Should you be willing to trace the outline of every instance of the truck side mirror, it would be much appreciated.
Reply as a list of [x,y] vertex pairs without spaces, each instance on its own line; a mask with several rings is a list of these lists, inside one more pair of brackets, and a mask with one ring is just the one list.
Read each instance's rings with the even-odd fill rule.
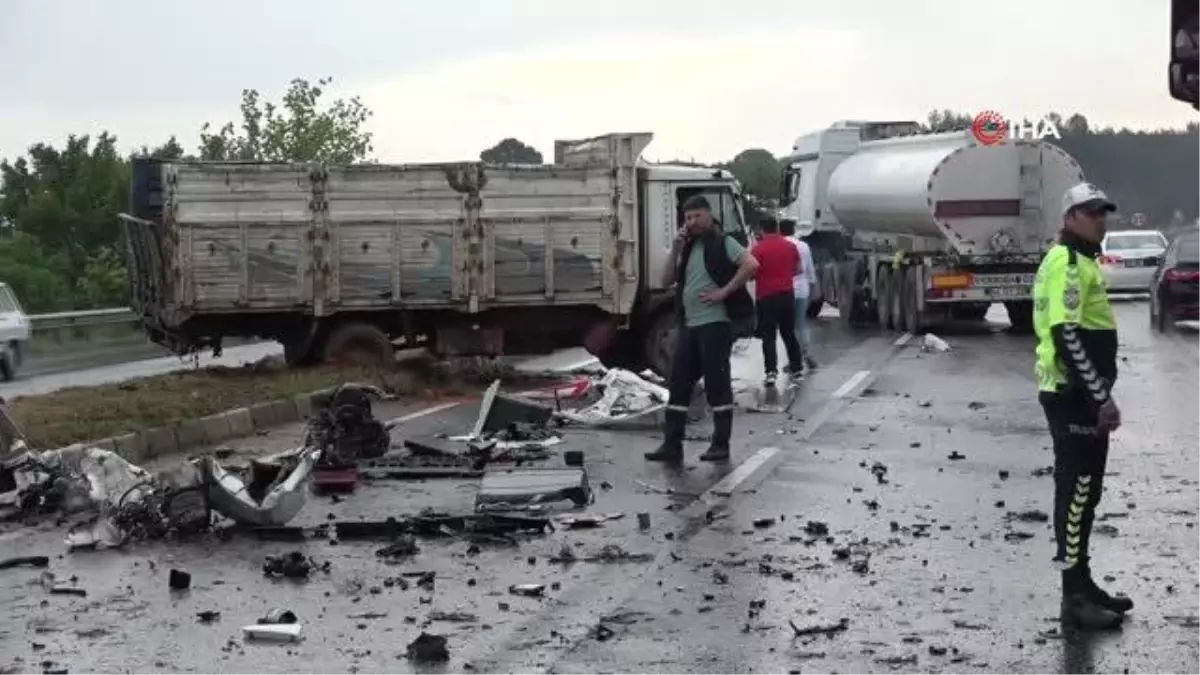
[[1195,108],[1200,108],[1200,73],[1197,66],[1197,58],[1200,51],[1200,21],[1194,0],[1172,0],[1170,21],[1171,55],[1168,71],[1170,93],[1173,98],[1190,104]]

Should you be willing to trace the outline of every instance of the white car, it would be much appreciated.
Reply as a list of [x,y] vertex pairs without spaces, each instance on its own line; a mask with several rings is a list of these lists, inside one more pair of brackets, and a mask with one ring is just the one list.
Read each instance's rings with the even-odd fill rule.
[[1147,292],[1160,259],[1169,244],[1166,238],[1161,232],[1153,230],[1128,230],[1109,232],[1102,243],[1102,254],[1098,260],[1109,291],[1126,292]]
[[0,380],[9,381],[15,379],[27,352],[31,329],[30,322],[15,295],[6,283],[0,282]]

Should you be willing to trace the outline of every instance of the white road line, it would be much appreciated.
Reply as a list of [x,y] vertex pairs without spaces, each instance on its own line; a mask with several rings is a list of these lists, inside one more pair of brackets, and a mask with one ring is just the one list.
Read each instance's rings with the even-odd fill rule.
[[870,370],[863,370],[857,372],[837,389],[833,394],[833,398],[844,398],[868,377],[870,376]]
[[720,481],[706,492],[724,497],[728,497],[735,492],[739,485],[749,478],[759,468],[779,452],[779,448],[773,447],[766,447],[759,450],[736,467]]
[[444,411],[458,406],[462,402],[454,401],[423,409],[395,418],[386,422],[385,426],[392,426],[402,424],[429,415]]
[[906,344],[912,339],[913,335],[909,332],[906,332],[900,336],[893,342],[893,346],[898,347],[904,346]]

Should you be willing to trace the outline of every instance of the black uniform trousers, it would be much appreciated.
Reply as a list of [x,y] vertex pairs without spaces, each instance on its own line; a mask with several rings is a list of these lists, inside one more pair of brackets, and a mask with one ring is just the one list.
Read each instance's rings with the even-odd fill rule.
[[1097,506],[1101,498],[1109,447],[1109,433],[1097,433],[1097,415],[1086,391],[1069,391],[1061,393],[1041,392],[1038,398],[1045,412],[1053,441],[1055,494],[1054,505],[1054,528],[1057,547],[1055,559],[1063,570],[1076,570],[1086,573],[1089,569],[1089,543]]
[[691,398],[698,379],[704,378],[707,401],[713,414],[714,423],[713,446],[729,447],[732,423],[733,403],[730,362],[733,339],[732,324],[725,320],[693,327],[680,326],[677,331],[675,350],[669,382],[669,399],[665,417],[665,444],[673,448],[682,446]]

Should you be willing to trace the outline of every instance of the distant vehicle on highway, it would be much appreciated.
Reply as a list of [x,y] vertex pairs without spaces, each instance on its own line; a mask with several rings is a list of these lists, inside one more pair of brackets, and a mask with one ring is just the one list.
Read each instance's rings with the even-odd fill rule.
[[0,282],[0,380],[11,381],[16,377],[27,353],[30,334],[30,322],[15,295],[7,284]]
[[1168,240],[1161,232],[1153,230],[1128,230],[1109,232],[1102,243],[1103,254],[1098,260],[1109,291],[1140,292],[1148,291],[1156,268],[1168,246]]
[[1151,283],[1150,321],[1153,328],[1161,332],[1171,329],[1177,321],[1200,319],[1200,227],[1179,235],[1166,250],[1161,262],[1153,272]]

